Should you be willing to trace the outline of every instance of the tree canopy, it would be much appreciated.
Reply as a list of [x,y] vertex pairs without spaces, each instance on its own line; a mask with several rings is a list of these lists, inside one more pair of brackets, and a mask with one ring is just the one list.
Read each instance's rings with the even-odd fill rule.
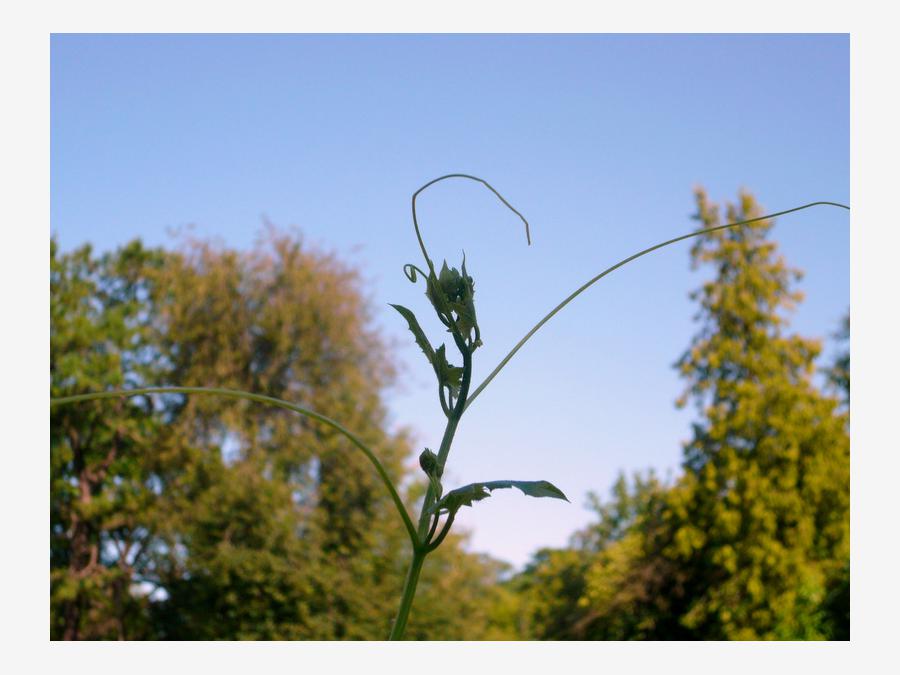
[[[518,575],[500,561],[464,552],[465,535],[452,533],[425,565],[407,633],[407,639],[849,639],[849,416],[850,386],[849,315],[836,336],[843,346],[825,365],[822,342],[790,332],[789,314],[803,298],[795,287],[802,274],[784,260],[771,236],[772,220],[699,235],[690,251],[691,264],[705,276],[695,293],[697,332],[675,365],[686,386],[676,405],[693,405],[696,415],[679,474],[663,479],[651,471],[619,476],[610,499],[588,496],[596,519],[563,549],[542,549]],[[51,638],[62,639],[385,639],[396,611],[408,559],[406,533],[376,472],[345,437],[309,418],[244,400],[168,394],[70,404],[51,408],[50,542]],[[383,397],[394,376],[393,360],[373,324],[363,278],[333,255],[308,246],[296,235],[269,229],[252,250],[241,252],[205,241],[184,240],[175,249],[149,248],[137,241],[98,257],[88,245],[64,254],[51,238],[51,397],[112,389],[171,385],[239,389],[285,399],[337,419],[373,449],[410,506],[422,499],[427,486],[407,431],[389,431]],[[761,216],[759,204],[745,191],[723,211],[697,189],[695,218],[702,229]]]
[[[404,574],[405,534],[383,485],[364,456],[343,437],[309,419],[251,402],[175,394],[81,403],[51,410],[51,637],[71,639],[383,639],[390,628]],[[413,452],[407,432],[388,433],[382,396],[393,377],[393,363],[372,323],[360,275],[329,254],[309,248],[296,236],[271,230],[252,251],[242,253],[203,241],[186,241],[175,251],[145,248],[139,241],[97,258],[87,246],[63,255],[51,240],[51,392],[53,397],[112,388],[169,385],[226,387],[287,399],[340,420],[374,450],[396,483],[409,484],[411,501],[420,480],[405,464]],[[418,624],[416,636],[453,639],[483,631],[486,619],[476,620],[496,565],[462,552],[459,536],[452,536],[431,563],[418,605],[424,616],[432,609],[444,618]],[[461,581],[452,594],[437,588],[437,579]]]
[[[683,473],[666,485],[650,474],[616,482],[611,502],[592,500],[599,521],[577,536],[567,550],[541,552],[526,572],[509,584],[522,592],[521,612],[535,637],[550,639],[843,639],[849,638],[849,413],[840,400],[815,382],[822,344],[788,332],[788,314],[802,298],[793,285],[802,275],[777,254],[777,245],[768,238],[773,222],[763,221],[699,236],[691,250],[692,265],[711,274],[692,296],[698,303],[698,333],[675,365],[687,384],[678,406],[694,402],[698,416],[690,439],[683,447]],[[759,217],[762,212],[752,196],[744,191],[726,209],[724,221],[703,190],[696,191],[697,218],[702,228]],[[828,371],[849,398],[849,353],[843,353]]]

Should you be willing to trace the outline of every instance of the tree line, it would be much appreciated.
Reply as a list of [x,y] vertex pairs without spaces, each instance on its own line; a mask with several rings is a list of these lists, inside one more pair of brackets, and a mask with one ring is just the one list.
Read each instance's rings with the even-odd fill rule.
[[[779,256],[765,221],[696,238],[690,260],[715,272],[697,291],[698,333],[676,364],[686,384],[678,405],[696,404],[697,415],[679,476],[665,482],[651,472],[618,479],[610,501],[590,495],[597,519],[564,549],[539,551],[525,570],[515,575],[500,561],[467,552],[463,535],[452,535],[426,565],[407,631],[407,639],[847,639],[849,635],[849,350],[823,371],[821,342],[789,333],[787,314],[802,299],[793,287],[800,275]],[[404,532],[376,475],[345,439],[307,419],[250,402],[170,395],[64,405],[51,411],[50,534],[51,639],[383,639],[389,629],[405,574]],[[252,250],[240,252],[206,241],[186,240],[174,250],[145,247],[139,240],[99,257],[87,245],[65,254],[51,238],[51,396],[155,385],[205,386],[247,390],[296,402],[340,421],[374,448],[411,507],[425,492],[409,433],[388,431],[383,396],[394,375],[392,360],[371,319],[368,299],[357,271],[292,234],[269,230]],[[725,212],[726,223],[761,215],[753,196],[743,193]],[[720,209],[697,191],[697,218],[702,228],[720,224]]]

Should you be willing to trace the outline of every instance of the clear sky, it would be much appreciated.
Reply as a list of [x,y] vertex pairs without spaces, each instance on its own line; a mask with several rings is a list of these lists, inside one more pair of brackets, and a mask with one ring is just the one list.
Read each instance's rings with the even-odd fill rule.
[[[556,303],[598,271],[641,248],[694,229],[692,187],[702,183],[715,201],[733,200],[741,186],[751,190],[769,213],[817,200],[849,201],[849,39],[843,35],[426,35],[94,36],[62,35],[51,40],[51,225],[65,250],[87,241],[106,251],[138,236],[150,244],[172,244],[168,229],[193,223],[195,235],[215,237],[234,247],[249,247],[265,218],[281,226],[297,226],[312,243],[334,251],[363,270],[378,326],[395,341],[404,382],[387,396],[393,425],[412,427],[421,445],[437,448],[443,427],[429,368],[389,301],[429,314],[422,287],[409,284],[400,269],[405,262],[421,263],[409,216],[409,196],[421,183],[448,172],[474,173],[492,182],[532,223],[533,246],[527,248],[520,222],[478,184],[448,180],[425,193],[418,203],[424,236],[432,256],[458,264],[464,246],[473,277],[484,347],[476,353],[475,382],[480,382],[524,333]],[[687,243],[645,257],[601,281],[540,331],[468,410],[449,458],[447,485],[502,478],[551,480],[569,495],[572,505],[503,490],[456,518],[472,535],[469,547],[521,565],[540,547],[561,545],[593,516],[584,507],[588,490],[606,494],[619,470],[677,469],[693,412],[674,408],[682,386],[672,366],[693,336],[695,306],[687,296],[704,274],[690,271]],[[849,219],[846,211],[822,207],[783,217],[772,232],[787,260],[807,273],[800,286],[806,295],[792,326],[807,337],[833,334],[849,305]],[[435,320],[422,323],[436,341],[442,337]]]

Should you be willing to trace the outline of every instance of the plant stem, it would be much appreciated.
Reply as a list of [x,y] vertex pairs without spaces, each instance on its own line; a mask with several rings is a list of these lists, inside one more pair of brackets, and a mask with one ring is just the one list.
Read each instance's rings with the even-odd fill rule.
[[408,571],[403,591],[400,607],[389,636],[389,640],[401,640],[404,633],[409,614],[415,595],[419,577],[427,552],[417,547],[413,550],[413,556]]
[[689,238],[713,232],[769,219],[820,205],[838,207],[845,209],[849,211],[850,207],[840,203],[825,201],[818,201],[801,206],[754,218],[696,231],[677,237],[668,240],[645,249],[622,260],[598,274],[581,286],[560,303],[545,316],[523,337],[474,391],[464,405],[464,409],[470,405],[510,360],[539,329],[569,303],[588,288],[605,276],[632,261],[654,251]]
[[[440,544],[449,531],[453,518],[449,519],[434,546],[429,548],[427,542],[431,518],[430,508],[435,503],[436,497],[433,485],[429,482],[419,519],[417,536],[418,542],[413,544],[413,557],[410,564],[404,586],[400,607],[389,637],[390,640],[398,640],[402,637],[416,591],[419,575],[426,556]],[[454,332],[454,339],[463,357],[463,372],[458,399],[455,405],[450,409],[445,429],[437,457],[438,466],[443,469],[458,425],[464,411],[471,380],[472,366],[472,356],[470,350],[459,335]],[[437,522],[437,514],[434,514],[435,526]]]
[[170,387],[150,387],[127,390],[118,390],[76,395],[51,399],[50,406],[117,397],[127,397],[139,395],[173,393],[214,395],[231,398],[244,399],[289,410],[318,421],[330,427],[344,436],[355,446],[364,453],[375,469],[387,489],[408,533],[413,546],[417,547],[420,543],[411,519],[396,489],[387,472],[372,450],[355,435],[340,424],[326,416],[277,398],[236,390],[218,388],[169,386]]
[[[437,457],[438,466],[443,467],[449,452],[459,421],[459,417],[451,412],[447,422]],[[423,503],[418,525],[418,537],[420,541],[424,542],[429,528],[431,513],[430,515],[429,510],[436,500],[436,495],[432,485],[429,483]]]
[[[472,366],[472,357],[471,352],[460,337],[454,334],[454,338],[463,357],[463,373],[458,400],[450,412],[437,456],[437,462],[442,472],[447,459],[457,427],[465,409],[471,380]],[[427,489],[420,516],[418,528],[418,537],[420,541],[425,542],[429,527],[430,516],[429,509],[434,504],[436,497],[433,487],[429,484]]]

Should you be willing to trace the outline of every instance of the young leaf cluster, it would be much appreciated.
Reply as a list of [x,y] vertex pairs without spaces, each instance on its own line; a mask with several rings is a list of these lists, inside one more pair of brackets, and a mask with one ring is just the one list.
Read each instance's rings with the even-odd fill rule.
[[[440,273],[436,275],[428,259],[430,271],[426,276],[426,295],[442,324],[447,327],[465,360],[482,344],[474,304],[474,280],[467,274],[464,255],[461,270],[450,268],[444,260]],[[449,417],[460,398],[465,368],[449,363],[445,343],[435,348],[424,333],[415,314],[403,305],[391,304],[404,318],[417,343],[432,366],[438,382],[440,400],[445,414]],[[415,267],[410,265],[411,273],[410,279],[415,281]]]

